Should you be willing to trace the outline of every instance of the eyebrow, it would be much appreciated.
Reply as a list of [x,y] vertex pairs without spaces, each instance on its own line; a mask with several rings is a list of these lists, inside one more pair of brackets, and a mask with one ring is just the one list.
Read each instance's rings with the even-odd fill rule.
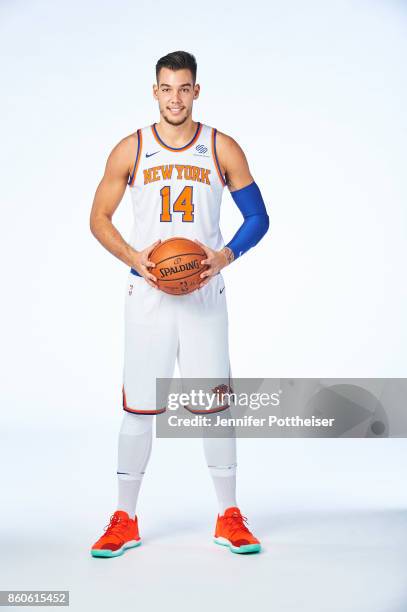
[[[190,83],[185,83],[179,86],[180,87],[192,86],[192,84]],[[161,86],[159,87],[171,87],[171,85],[163,83],[159,85]]]

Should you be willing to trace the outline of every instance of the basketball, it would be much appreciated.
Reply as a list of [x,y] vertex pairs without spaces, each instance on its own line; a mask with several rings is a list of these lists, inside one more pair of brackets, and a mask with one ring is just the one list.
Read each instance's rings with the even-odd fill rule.
[[198,244],[188,239],[177,237],[173,237],[162,242],[154,248],[150,255],[149,259],[155,264],[155,268],[150,268],[151,273],[157,278],[157,284],[158,288],[166,293],[176,295],[181,295],[188,294],[197,289],[202,280],[199,275],[209,267],[206,265],[201,265],[201,260],[206,258],[206,254]]

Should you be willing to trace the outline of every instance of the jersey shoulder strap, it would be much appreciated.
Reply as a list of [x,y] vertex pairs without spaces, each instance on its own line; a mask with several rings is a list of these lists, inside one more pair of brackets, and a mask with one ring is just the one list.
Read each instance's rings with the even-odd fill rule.
[[217,129],[213,127],[207,126],[205,124],[204,128],[206,128],[205,132],[208,145],[207,145],[211,155],[213,163],[216,169],[217,174],[222,186],[226,186],[226,180],[222,173],[217,153],[216,143],[217,135]]
[[136,151],[135,160],[132,172],[129,177],[127,183],[130,187],[134,185],[134,183],[136,176],[142,152],[143,133],[146,128],[142,128],[137,130],[136,135],[137,133],[137,138]]

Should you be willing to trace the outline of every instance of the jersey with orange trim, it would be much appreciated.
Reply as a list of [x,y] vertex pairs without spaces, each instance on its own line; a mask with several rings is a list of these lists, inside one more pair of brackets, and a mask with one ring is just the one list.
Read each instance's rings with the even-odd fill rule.
[[131,195],[134,217],[134,222],[129,242],[131,246],[140,251],[158,239],[164,240],[174,236],[181,236],[192,239],[197,239],[216,251],[224,247],[224,243],[219,226],[220,208],[223,189],[225,181],[221,173],[216,153],[216,129],[198,122],[194,136],[186,145],[180,148],[171,147],[160,138],[155,124],[143,128],[137,131],[137,148],[134,168],[128,182]]

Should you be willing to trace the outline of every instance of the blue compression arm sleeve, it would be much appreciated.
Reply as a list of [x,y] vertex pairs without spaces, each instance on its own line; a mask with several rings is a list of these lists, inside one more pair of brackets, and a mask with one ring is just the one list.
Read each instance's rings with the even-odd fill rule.
[[234,258],[236,259],[258,243],[268,230],[269,226],[269,219],[261,193],[259,188],[255,182],[254,182],[243,188],[230,193],[244,218],[243,223],[232,239],[226,246],[233,250]]

